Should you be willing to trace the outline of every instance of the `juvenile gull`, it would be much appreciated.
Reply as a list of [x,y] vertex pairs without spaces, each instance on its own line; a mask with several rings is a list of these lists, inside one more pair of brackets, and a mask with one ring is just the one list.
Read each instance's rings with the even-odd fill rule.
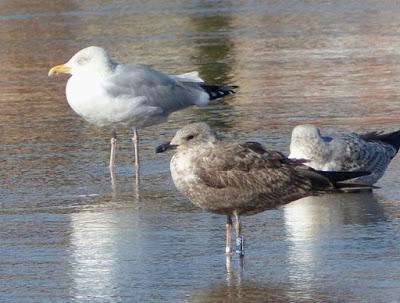
[[356,186],[337,182],[367,174],[363,172],[319,172],[301,164],[304,160],[290,160],[278,152],[265,150],[263,146],[255,141],[242,144],[234,143],[226,143],[219,140],[207,124],[203,123],[188,124],[177,132],[171,142],[163,144],[156,148],[156,152],[162,152],[173,149],[177,150],[171,160],[170,167],[173,180],[177,188],[196,205],[210,212],[227,216],[226,252],[231,253],[232,215],[236,218],[235,226],[236,232],[236,251],[242,255],[244,242],[241,233],[240,216],[255,214],[290,202],[311,195],[315,195],[327,192],[337,191],[344,187]]
[[116,146],[116,129],[120,127],[132,127],[134,135],[132,139],[134,144],[136,169],[139,170],[138,140],[137,129],[165,122],[172,112],[186,108],[193,105],[204,106],[208,104],[210,100],[216,99],[234,93],[235,86],[208,85],[199,77],[197,71],[176,76],[171,76],[142,65],[134,64],[120,64],[112,60],[102,47],[91,46],[77,52],[67,63],[55,66],[49,70],[49,76],[61,73],[68,73],[72,75],[69,79],[66,86],[66,96],[69,104],[74,111],[88,121],[100,127],[109,127],[113,128],[111,143],[110,168],[113,169],[114,165]]
[[360,135],[355,133],[344,133],[331,136],[322,136],[319,129],[313,125],[300,125],[293,128],[290,146],[290,153],[289,158],[296,159],[305,159],[310,160],[304,164],[318,170],[329,171],[368,171],[372,174],[355,179],[354,182],[373,185],[382,177],[390,162],[397,153],[400,146],[400,131],[388,133],[382,133],[372,132]]

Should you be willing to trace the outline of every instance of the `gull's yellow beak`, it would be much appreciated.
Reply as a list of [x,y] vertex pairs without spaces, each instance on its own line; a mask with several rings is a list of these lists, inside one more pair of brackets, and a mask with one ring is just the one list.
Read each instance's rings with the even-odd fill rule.
[[49,71],[48,76],[51,76],[55,74],[65,73],[69,73],[70,72],[70,68],[63,64],[52,67]]

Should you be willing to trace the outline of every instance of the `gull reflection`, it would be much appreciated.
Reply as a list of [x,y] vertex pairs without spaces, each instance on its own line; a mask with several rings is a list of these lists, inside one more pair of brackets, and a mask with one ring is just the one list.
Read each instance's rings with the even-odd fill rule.
[[115,198],[116,193],[117,189],[116,178],[115,169],[111,169],[110,167],[110,175],[111,187],[113,198]]
[[72,215],[72,224],[73,233],[71,238],[74,251],[73,275],[75,283],[75,287],[74,292],[76,299],[87,298],[95,293],[97,297],[106,298],[110,298],[114,297],[113,288],[109,286],[114,284],[114,270],[116,267],[116,248],[118,247],[115,242],[116,238],[116,230],[113,226],[113,221],[107,214],[87,212]]
[[351,224],[358,224],[363,225],[370,224],[386,220],[386,216],[384,210],[379,204],[373,193],[362,193],[360,194],[327,194],[320,196],[307,197],[287,205],[284,209],[285,224],[293,240],[302,240],[311,238],[318,235],[321,230],[326,230],[336,226]]
[[[244,256],[236,256],[235,260],[237,260],[236,264],[232,264],[232,255],[230,254],[226,254],[225,259],[226,263],[227,279],[226,279],[228,287],[241,286],[243,278],[244,264]],[[235,273],[234,265],[235,266],[237,267],[237,272]]]
[[[101,298],[109,302],[118,297],[117,285],[119,285],[121,277],[121,262],[126,258],[124,246],[129,238],[133,238],[136,229],[135,218],[129,217],[129,221],[122,216],[120,212],[116,211],[94,212],[96,211],[83,211],[71,215],[71,226],[72,230],[71,241],[73,259],[72,266],[72,277],[74,281],[74,288],[73,293],[77,301],[94,297]],[[129,229],[124,227],[129,225]]]
[[387,219],[385,213],[375,197],[372,193],[363,193],[359,194],[334,194],[303,198],[284,207],[284,212],[285,224],[289,240],[292,244],[288,253],[290,263],[292,263],[290,277],[293,282],[297,281],[302,283],[294,283],[304,291],[308,291],[313,288],[314,282],[318,280],[322,274],[324,265],[332,260],[335,260],[334,253],[342,253],[338,250],[346,243],[352,243],[359,240],[361,232],[366,233],[369,226],[378,224]]
[[216,303],[225,302],[248,303],[254,303],[263,302],[267,303],[294,302],[327,302],[329,297],[325,294],[317,291],[305,295],[296,291],[291,284],[274,282],[270,283],[243,279],[244,262],[245,258],[236,256],[226,256],[227,279],[226,284],[222,283],[213,284],[209,287],[195,291],[185,302],[196,303]]

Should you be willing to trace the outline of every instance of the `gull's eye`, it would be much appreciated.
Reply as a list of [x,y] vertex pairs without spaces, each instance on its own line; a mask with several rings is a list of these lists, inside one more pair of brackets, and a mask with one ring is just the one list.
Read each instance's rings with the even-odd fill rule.
[[90,60],[90,58],[86,57],[82,57],[78,59],[77,62],[80,66],[81,65],[88,63]]
[[194,138],[194,135],[188,135],[186,138],[187,142],[188,141]]

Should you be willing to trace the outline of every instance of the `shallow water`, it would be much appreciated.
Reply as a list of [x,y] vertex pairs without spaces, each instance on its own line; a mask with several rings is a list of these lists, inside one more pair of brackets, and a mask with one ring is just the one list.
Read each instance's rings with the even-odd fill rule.
[[[175,190],[169,176],[168,155],[155,155],[154,149],[160,142],[170,139],[176,129],[190,121],[206,121],[229,140],[259,140],[271,148],[287,152],[291,128],[298,123],[312,122],[328,130],[394,130],[399,128],[400,61],[399,6],[395,1],[295,1],[142,1],[113,1],[9,1],[0,2],[0,105],[0,166],[0,302],[398,302],[400,297],[399,184],[398,180],[399,160],[395,158],[373,194],[345,194],[306,198],[279,209],[243,219],[248,251],[242,266],[235,256],[227,266],[224,254],[224,217],[205,213],[193,206]],[[92,127],[83,121],[67,106],[64,90],[67,77],[47,78],[50,66],[66,62],[75,51],[89,45],[102,45],[119,61],[144,63],[169,73],[181,73],[196,70],[209,82],[241,85],[239,93],[202,109],[192,108],[172,115],[169,123],[141,130],[142,182],[139,195],[135,190],[129,129],[119,131],[116,185],[112,189],[108,169],[110,130]]]

